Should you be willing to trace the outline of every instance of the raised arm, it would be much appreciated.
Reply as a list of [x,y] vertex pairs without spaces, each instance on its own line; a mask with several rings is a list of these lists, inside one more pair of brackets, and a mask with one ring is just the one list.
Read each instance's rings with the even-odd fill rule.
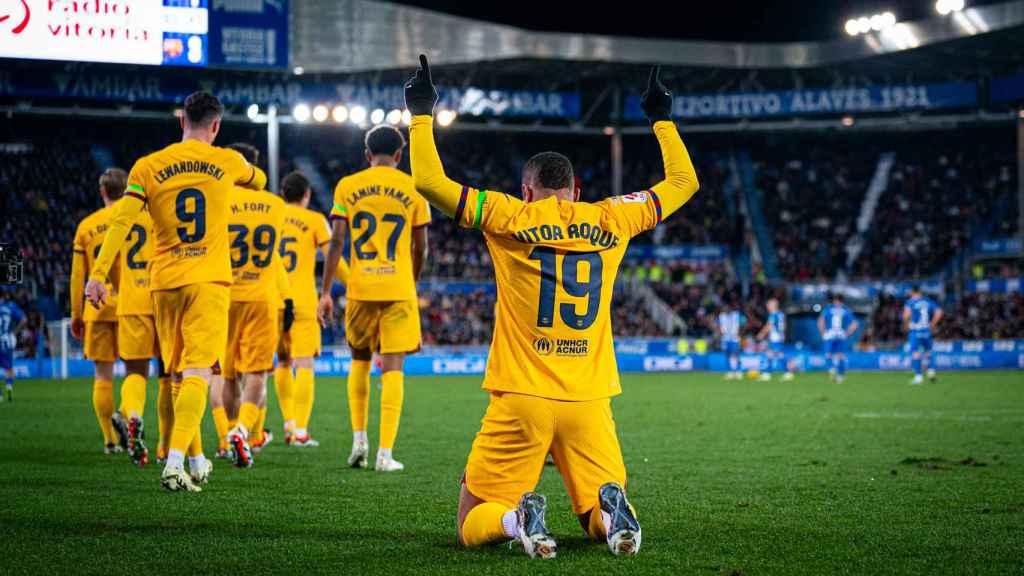
[[700,187],[695,170],[687,150],[671,117],[673,97],[671,93],[660,80],[660,66],[654,66],[651,70],[647,88],[641,99],[641,105],[652,126],[662,152],[665,175],[665,179],[652,188],[661,205],[661,218],[663,219],[677,210],[693,196]]
[[429,202],[450,217],[454,217],[458,211],[459,204],[463,197],[463,186],[449,179],[445,174],[433,137],[433,123],[432,112],[437,100],[437,94],[433,85],[426,56],[420,55],[420,67],[413,78],[406,83],[405,92],[406,106],[413,115],[410,131],[410,163],[416,188]]

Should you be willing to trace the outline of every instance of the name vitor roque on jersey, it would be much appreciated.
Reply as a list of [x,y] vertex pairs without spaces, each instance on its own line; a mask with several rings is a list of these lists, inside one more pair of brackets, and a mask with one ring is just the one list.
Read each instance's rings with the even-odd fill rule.
[[218,180],[222,179],[225,173],[223,169],[216,165],[209,162],[196,160],[188,160],[169,165],[156,173],[155,178],[158,183],[162,183],[170,178],[180,174],[193,173],[208,175]]
[[545,224],[512,232],[514,238],[523,243],[537,243],[567,239],[574,239],[588,241],[591,245],[606,248],[615,248],[620,242],[619,237],[611,232],[601,229],[597,224],[583,223],[572,223],[565,227],[558,225],[551,225]]
[[407,208],[411,206],[413,202],[403,191],[390,187],[378,185],[371,185],[357,190],[350,195],[348,202],[355,205],[361,199],[374,196],[385,196],[393,198],[401,203]]

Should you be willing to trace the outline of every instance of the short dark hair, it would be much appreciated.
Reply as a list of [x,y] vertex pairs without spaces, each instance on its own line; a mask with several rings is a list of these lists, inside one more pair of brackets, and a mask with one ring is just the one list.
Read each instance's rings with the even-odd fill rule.
[[574,174],[571,162],[566,156],[556,152],[541,152],[530,158],[523,167],[523,179],[535,182],[541,187],[552,190],[570,188],[574,186]]
[[239,142],[237,143],[228,144],[227,148],[239,152],[248,163],[255,166],[259,160],[259,150],[250,144]]
[[386,125],[379,125],[370,129],[365,136],[365,146],[371,155],[382,155],[393,156],[405,146],[406,142],[404,137],[398,129],[392,126]]
[[184,114],[188,124],[195,126],[208,126],[213,120],[222,116],[224,111],[224,107],[216,96],[208,92],[198,91],[191,94],[185,99],[184,106]]
[[838,292],[834,292],[831,296],[831,300],[837,301],[841,303],[844,302],[844,296],[842,293]]
[[281,182],[281,194],[285,201],[291,203],[296,203],[302,200],[306,192],[310,187],[310,182],[308,178],[299,171],[294,171],[284,176]]
[[921,286],[918,284],[913,284],[911,287],[911,292],[916,293],[920,293],[921,291]]
[[106,169],[101,175],[99,179],[99,184],[103,189],[106,195],[109,200],[117,200],[122,197],[126,189],[128,175],[123,169],[112,167]]

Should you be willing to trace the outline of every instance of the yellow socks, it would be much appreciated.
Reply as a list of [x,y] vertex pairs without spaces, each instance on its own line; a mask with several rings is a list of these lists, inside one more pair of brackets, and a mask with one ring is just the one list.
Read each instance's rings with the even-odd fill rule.
[[171,379],[167,377],[159,377],[157,406],[159,437],[157,453],[157,458],[166,458],[171,432],[174,422],[174,418],[172,392]]
[[511,529],[511,525],[507,531],[505,526],[506,514],[515,514],[514,510],[498,503],[486,502],[476,506],[468,513],[463,522],[461,530],[462,542],[466,547],[474,547],[487,543],[516,536],[507,534]]
[[274,379],[275,387],[283,420],[284,420],[286,427],[295,420],[293,409],[294,384],[293,375],[291,367],[280,363],[274,371]]
[[382,376],[381,407],[380,434],[379,447],[388,450],[392,449],[397,435],[404,395],[404,375],[402,371],[386,371]]
[[138,374],[129,374],[123,379],[121,390],[121,400],[120,411],[126,418],[130,418],[133,414],[139,417],[143,416],[146,398],[146,378]]
[[370,384],[370,373],[371,365],[370,361],[353,360],[348,378],[348,396],[352,429],[355,432],[367,430]]
[[205,409],[207,400],[208,384],[204,378],[197,376],[187,376],[181,381],[178,394],[174,404],[174,422],[169,449],[169,459],[172,451],[176,451],[179,458],[187,450],[194,451],[197,443],[201,454],[201,438],[199,432],[200,423]]
[[114,410],[113,386],[112,382],[103,380],[94,380],[92,400],[94,409],[100,429],[103,435],[105,444],[111,444],[116,442],[116,437],[110,420]]
[[259,408],[259,415],[254,428],[251,434],[254,443],[258,445],[262,444],[264,440],[264,427],[267,411],[266,405]]
[[315,389],[314,373],[312,369],[308,368],[296,368],[294,392],[294,417],[296,430],[303,430],[307,429],[310,418],[314,400]]
[[201,413],[200,416],[200,425],[197,425],[195,434],[192,439],[188,447],[187,453],[190,459],[190,461],[195,458],[203,455],[201,425]]
[[218,449],[227,450],[227,444],[225,438],[230,430],[229,423],[225,410],[223,406],[219,406],[212,409],[211,411],[218,437]]
[[607,540],[607,532],[602,517],[602,512],[599,504],[591,509],[589,519],[587,530],[588,535],[595,540],[602,541]]
[[248,434],[248,436],[252,436],[260,414],[260,409],[256,404],[249,402],[243,402],[240,407],[239,412],[238,425],[242,426]]

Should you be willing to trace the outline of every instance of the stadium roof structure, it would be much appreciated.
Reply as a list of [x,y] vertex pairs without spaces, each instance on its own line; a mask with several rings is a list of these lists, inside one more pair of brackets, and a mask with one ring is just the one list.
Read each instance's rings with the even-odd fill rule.
[[961,12],[909,22],[900,22],[889,29],[821,42],[739,43],[670,40],[555,32],[539,32],[390,3],[361,0],[306,0],[292,5],[290,62],[306,72],[327,74],[400,71],[416,67],[419,52],[426,51],[436,66],[470,70],[484,77],[542,76],[550,82],[572,83],[592,78],[619,78],[624,69],[657,63],[669,68],[698,71],[723,77],[813,75],[821,71],[846,71],[880,77],[914,75],[978,74],[979,69],[1001,71],[1024,63],[1024,0],[967,8]]

